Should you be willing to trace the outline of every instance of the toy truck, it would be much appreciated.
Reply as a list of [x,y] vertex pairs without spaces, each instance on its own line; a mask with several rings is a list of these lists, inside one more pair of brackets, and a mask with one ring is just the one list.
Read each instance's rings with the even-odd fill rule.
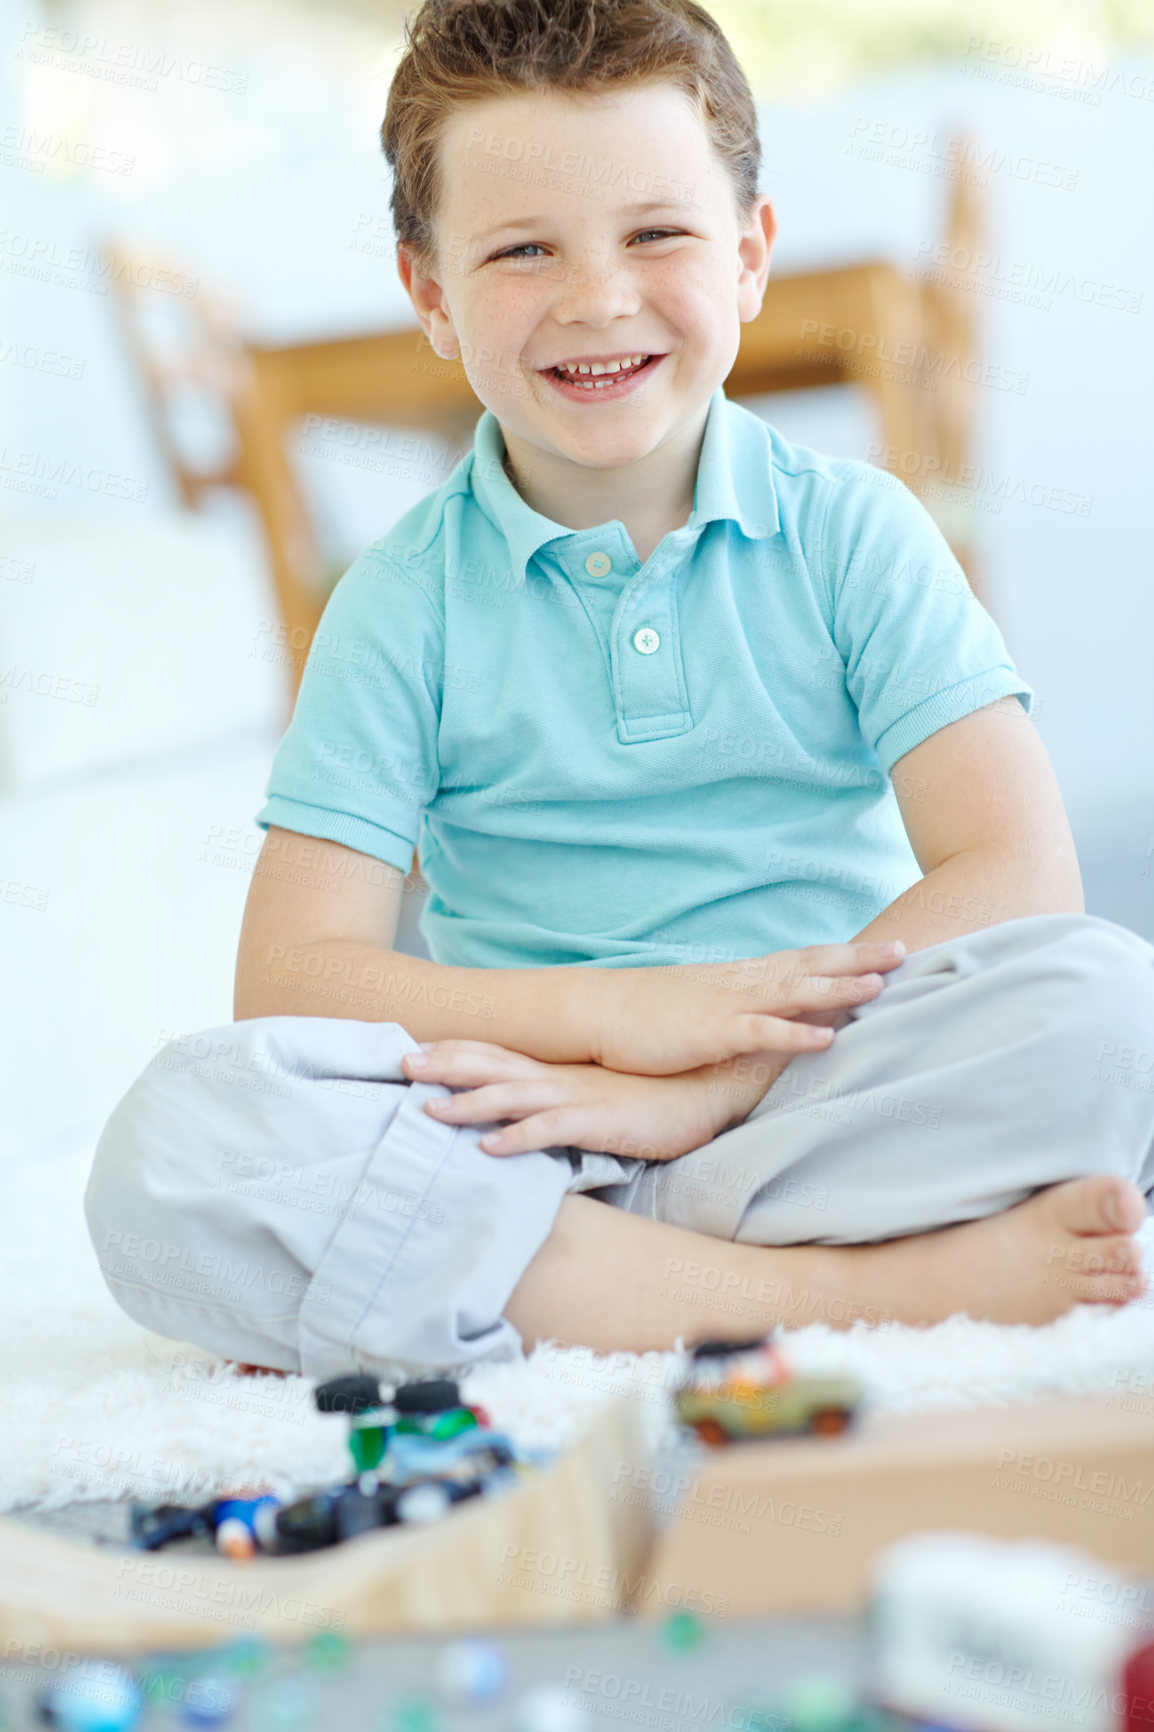
[[850,1376],[796,1376],[770,1337],[760,1342],[705,1341],[694,1347],[688,1376],[674,1392],[674,1407],[679,1420],[709,1446],[721,1446],[744,1439],[805,1435],[828,1436],[844,1432],[852,1422],[863,1392],[860,1383]]

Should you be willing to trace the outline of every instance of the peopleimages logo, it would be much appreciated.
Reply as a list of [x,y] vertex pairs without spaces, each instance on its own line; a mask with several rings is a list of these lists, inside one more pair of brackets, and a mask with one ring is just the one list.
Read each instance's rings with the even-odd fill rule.
[[101,1253],[106,1272],[155,1286],[170,1286],[178,1290],[222,1297],[260,1290],[290,1299],[301,1299],[307,1294],[310,1300],[324,1305],[332,1295],[327,1283],[313,1281],[305,1272],[288,1271],[278,1265],[267,1269],[260,1263],[245,1259],[236,1260],[227,1253],[204,1251],[194,1252],[188,1247],[139,1234],[110,1229],[105,1234]]
[[898,123],[858,116],[852,125],[845,153],[859,158],[935,176],[966,181],[977,186],[987,186],[990,175],[994,174],[1063,190],[1076,190],[1080,169],[994,146],[983,147],[960,135],[947,135]]
[[1007,1449],[1000,1452],[993,1488],[1041,1499],[1132,1521],[1138,1511],[1145,1508],[1154,1494],[1154,1483],[1069,1461]]
[[25,23],[24,40],[13,53],[16,59],[62,71],[69,71],[151,92],[158,91],[160,78],[170,78],[179,82],[222,93],[243,94],[247,87],[247,75],[173,50],[120,40],[59,25],[43,26],[33,20]]
[[914,268],[921,277],[989,297],[1005,299],[1048,311],[1054,300],[1064,298],[1090,306],[1130,313],[1140,312],[1144,297],[1140,290],[1091,277],[1070,268],[1006,259],[1002,255],[942,241],[922,240],[914,250]]
[[701,1521],[709,1525],[730,1527],[745,1533],[751,1533],[754,1523],[771,1523],[833,1538],[841,1536],[844,1514],[819,1506],[732,1486],[705,1484],[697,1473],[622,1462],[615,1469],[612,1497],[620,1501],[654,1507],[661,1513]]
[[577,1602],[614,1609],[627,1604],[634,1612],[662,1605],[707,1616],[725,1617],[730,1598],[691,1586],[649,1579],[642,1572],[633,1577],[629,1571],[608,1563],[593,1565],[588,1559],[508,1542],[501,1548],[498,1577],[503,1584]]
[[872,442],[867,449],[868,462],[881,465],[887,476],[897,475],[914,485],[923,497],[951,487],[959,501],[996,514],[1007,504],[1020,504],[1087,518],[1092,511],[1093,497],[1055,484],[991,470],[982,465],[968,464],[955,468],[946,460],[925,453]]

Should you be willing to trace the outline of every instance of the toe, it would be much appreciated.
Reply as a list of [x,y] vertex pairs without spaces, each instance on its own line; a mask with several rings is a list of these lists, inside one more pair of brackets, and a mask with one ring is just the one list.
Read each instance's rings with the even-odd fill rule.
[[1142,1271],[1142,1253],[1134,1238],[1125,1235],[1103,1236],[1084,1239],[1073,1248],[1070,1259],[1071,1264],[1083,1273],[1093,1276],[1108,1275],[1136,1276]]
[[1128,1234],[1136,1233],[1147,1217],[1146,1199],[1135,1184],[1120,1176],[1107,1176],[1102,1182],[1108,1187],[1102,1204],[1114,1227],[1121,1232]]
[[1145,1219],[1146,1209],[1143,1195],[1133,1183],[1119,1175],[1095,1175],[1056,1186],[1052,1194],[1052,1203],[1057,1224],[1074,1234],[1134,1233]]
[[1098,1276],[1086,1276],[1081,1279],[1077,1295],[1077,1303],[1122,1305],[1140,1298],[1146,1289],[1146,1280],[1140,1272],[1125,1274],[1106,1274]]

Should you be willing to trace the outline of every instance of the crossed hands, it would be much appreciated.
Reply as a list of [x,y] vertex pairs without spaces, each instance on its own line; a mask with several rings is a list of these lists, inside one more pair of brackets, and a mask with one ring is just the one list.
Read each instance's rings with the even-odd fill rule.
[[690,1152],[745,1118],[796,1054],[827,1049],[850,1009],[875,997],[906,952],[900,941],[895,945],[856,943],[814,946],[707,968],[692,965],[596,972],[605,976],[590,1063],[550,1064],[494,1044],[457,1039],[425,1043],[421,1054],[406,1054],[402,1064],[409,1080],[447,1085],[455,1093],[425,1102],[428,1115],[447,1124],[501,1124],[479,1139],[485,1151],[502,1156],[556,1147],[571,1147],[662,1161]]

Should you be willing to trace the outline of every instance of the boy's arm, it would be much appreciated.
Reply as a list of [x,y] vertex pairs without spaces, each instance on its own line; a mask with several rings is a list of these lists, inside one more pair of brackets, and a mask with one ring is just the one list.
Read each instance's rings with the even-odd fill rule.
[[857,940],[903,939],[909,953],[969,931],[1032,914],[1085,911],[1081,880],[1074,843],[1052,766],[1040,738],[1016,697],[1010,695],[936,731],[895,763],[891,777],[907,834],[924,877],[898,897],[857,935]]
[[[924,877],[898,897],[857,934],[854,942],[902,939],[908,954],[969,931],[1032,914],[1084,911],[1084,897],[1075,847],[1053,768],[1035,728],[1015,696],[1004,697],[939,730],[894,763],[892,779],[903,822]],[[701,1084],[721,1103],[730,1103],[739,1123],[789,1064],[790,1056],[762,1052],[700,1073]],[[845,1010],[800,1012],[798,1020],[836,1027],[846,1020]]]
[[817,946],[705,969],[688,967],[483,969],[443,965],[394,951],[403,881],[401,871],[354,850],[271,826],[253,873],[239,944],[234,1005],[237,1020],[274,1015],[319,1015],[401,1023],[416,1040],[483,1039],[551,1063],[597,1063],[617,1071],[666,1076],[749,1052],[783,1054],[824,1049],[832,1036],[799,1019],[804,1011],[858,1003],[880,990],[882,972],[899,965],[902,951],[875,944]]
[[484,970],[441,965],[394,950],[405,878],[401,870],[340,845],[270,826],[253,874],[239,940],[234,996],[235,1020],[274,1015],[314,1015],[400,1022],[415,1039],[452,1038],[497,1041],[557,1062],[583,1056],[594,1012],[585,971],[568,969]]
[[[855,942],[902,939],[908,954],[965,932],[1031,914],[1084,911],[1082,885],[1075,847],[1053,768],[1037,732],[1015,696],[1007,696],[939,730],[895,763],[892,779],[905,827],[923,876],[856,935]],[[710,1111],[724,1129],[743,1120],[785,1070],[792,1055],[759,1052],[696,1072],[696,1083],[711,1099]],[[846,1020],[845,1009],[800,1012],[797,1020],[836,1027]]]

